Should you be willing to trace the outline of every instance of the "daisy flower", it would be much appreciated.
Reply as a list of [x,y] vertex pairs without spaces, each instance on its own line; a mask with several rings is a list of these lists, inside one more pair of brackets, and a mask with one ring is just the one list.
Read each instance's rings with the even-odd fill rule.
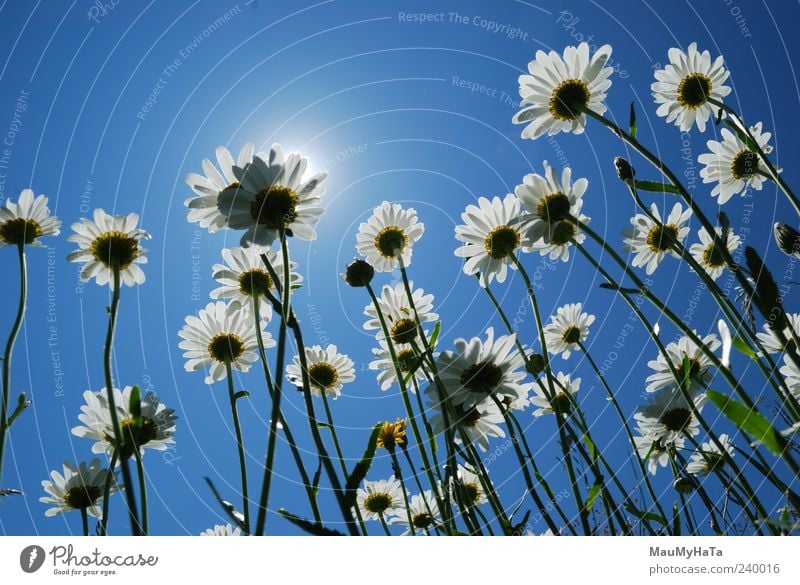
[[[282,254],[257,246],[252,246],[247,248],[240,247],[223,249],[221,254],[226,264],[214,264],[212,276],[221,286],[211,291],[210,296],[213,299],[229,300],[251,308],[254,296],[258,296],[261,316],[270,320],[273,308],[264,291],[270,291],[274,297],[281,298],[269,272],[261,259],[261,255],[265,254],[278,276],[281,287],[283,286],[284,271]],[[299,266],[296,262],[290,261],[290,285],[292,289],[297,288],[304,278],[294,270]]]
[[584,109],[588,108],[598,114],[603,114],[607,109],[604,103],[611,81],[612,67],[606,67],[612,51],[611,45],[603,45],[591,55],[588,43],[582,43],[577,47],[569,46],[564,49],[563,56],[552,50],[549,54],[538,50],[535,59],[528,64],[529,75],[520,75],[519,80],[522,109],[512,118],[513,124],[527,124],[522,133],[523,138],[536,139],[544,134],[553,135],[559,132],[572,132],[578,135],[584,131],[586,120]]
[[[525,251],[538,251],[542,257],[548,255],[551,261],[560,260],[563,262],[568,262],[570,255],[570,248],[574,241],[581,245],[585,240],[586,236],[579,228],[576,224],[568,220],[561,220],[555,224],[550,241],[546,242],[542,239],[533,242]],[[579,212],[577,219],[583,224],[588,225],[591,221],[589,217]]]
[[[648,471],[651,475],[655,476],[659,467],[666,467],[670,465],[670,453],[668,447],[673,447],[678,450],[683,448],[685,441],[683,437],[674,438],[669,444],[659,437],[648,433],[647,434],[635,436],[634,441],[639,457],[646,463]],[[637,429],[640,433],[642,429]]]
[[[88,390],[84,392],[85,405],[81,406],[81,413],[78,417],[83,425],[72,428],[72,434],[95,441],[91,451],[97,454],[102,453],[111,454],[114,447],[113,442],[114,432],[108,400],[107,391],[104,389],[98,392]],[[145,448],[162,452],[175,443],[173,436],[176,428],[174,410],[166,408],[154,393],[148,392],[140,400],[141,423],[138,433],[134,438],[142,454]],[[125,440],[129,440],[129,430],[135,421],[129,407],[133,389],[130,385],[121,390],[114,388],[114,400],[117,412],[117,418]],[[125,457],[133,454],[126,452]]]
[[[451,426],[459,426],[470,442],[477,444],[481,451],[486,452],[489,445],[489,439],[495,437],[504,438],[505,434],[500,425],[504,423],[504,416],[494,403],[485,402],[478,406],[467,409],[460,405],[454,405],[448,406],[448,418]],[[441,434],[446,430],[445,419],[442,410],[442,404],[438,397],[438,392],[432,384],[427,390],[432,400],[430,406],[437,411],[429,420],[435,434]],[[455,444],[462,444],[460,433],[455,433]]]
[[575,233],[574,224],[571,229],[564,224],[571,217],[579,217],[583,202],[582,198],[588,186],[588,180],[584,178],[578,179],[573,184],[570,167],[565,167],[562,171],[560,179],[548,162],[543,161],[544,175],[533,173],[525,175],[523,182],[515,188],[515,193],[519,199],[525,214],[520,220],[522,230],[531,244],[541,240],[546,244],[565,245]]
[[[55,470],[51,471],[49,480],[42,481],[42,486],[47,495],[40,498],[40,502],[51,505],[45,512],[45,516],[49,517],[65,513],[72,510],[84,510],[93,517],[100,517],[105,483],[110,470],[102,467],[99,459],[95,458],[90,463],[82,462],[77,467],[65,461],[63,465],[63,474]],[[112,481],[110,494],[120,490],[115,481]]]
[[[698,161],[705,166],[699,171],[704,183],[717,183],[711,193],[712,197],[718,197],[718,203],[722,205],[737,194],[744,195],[749,187],[761,191],[765,178],[759,172],[759,155],[753,150],[737,135],[724,127],[721,131],[722,142],[710,140],[706,144],[711,152],[702,154],[698,157]],[[766,154],[772,151],[772,147],[768,145],[772,133],[761,132],[762,124],[760,122],[750,128],[750,132],[762,151]]]
[[[455,251],[455,255],[466,259],[463,270],[466,275],[478,275],[481,286],[486,287],[495,279],[500,283],[504,282],[507,276],[507,269],[509,258],[515,255],[520,247],[527,247],[529,241],[519,232],[520,202],[514,194],[508,194],[505,198],[495,197],[491,200],[480,196],[477,205],[468,205],[461,217],[465,223],[456,227],[456,238],[464,244]],[[511,267],[516,270],[516,265],[512,262]]]
[[226,191],[235,194],[239,191],[240,183],[234,172],[234,167],[244,167],[253,160],[254,144],[246,143],[240,151],[236,162],[229,151],[220,145],[216,150],[216,157],[219,169],[208,159],[201,161],[204,175],[189,173],[186,177],[185,181],[196,195],[184,201],[184,205],[189,208],[187,220],[191,223],[196,223],[211,233],[216,232],[226,227],[226,216],[220,211],[219,204],[220,195]]
[[[721,276],[725,268],[725,260],[720,249],[723,238],[723,231],[721,227],[716,227],[715,230],[718,241],[715,243],[714,239],[703,226],[698,232],[700,242],[690,245],[689,252],[693,257],[706,271],[709,276],[714,280]],[[726,247],[729,253],[733,253],[741,244],[741,238],[735,234],[728,228],[724,239]]]
[[226,223],[231,229],[246,230],[241,239],[241,245],[246,247],[253,244],[268,246],[278,238],[280,229],[286,229],[286,235],[306,240],[316,240],[315,225],[324,211],[319,205],[324,189],[320,185],[328,174],[323,172],[305,178],[308,160],[299,153],[292,153],[285,157],[280,144],[274,144],[269,152],[260,152],[243,166],[235,165],[232,170],[240,185],[239,189],[229,189],[221,192],[218,199],[220,212],[225,216]]
[[[418,329],[413,308],[410,303],[403,283],[399,282],[394,286],[384,285],[380,295],[377,299],[379,308],[384,318],[391,337],[394,343],[399,344],[410,343],[416,339],[418,334]],[[409,287],[412,292],[411,296],[421,324],[438,320],[439,315],[433,312],[433,294],[425,294],[424,289],[415,289],[411,280]],[[364,313],[369,319],[362,325],[366,331],[377,330],[376,339],[380,340],[385,338],[378,315],[374,305],[371,303],[365,307]]]
[[704,133],[708,117],[717,115],[717,108],[708,102],[709,98],[719,101],[730,93],[731,88],[723,85],[730,73],[724,68],[722,55],[712,63],[710,54],[707,50],[701,53],[697,51],[697,43],[691,43],[686,53],[677,48],[671,48],[668,53],[670,63],[666,67],[655,72],[656,81],[651,86],[656,103],[660,104],[657,110],[657,116],[666,117],[666,121],[680,127],[681,131],[686,132],[696,123],[699,130]]
[[210,528],[200,533],[200,536],[241,536],[241,529],[238,527],[234,528],[230,523],[225,525],[216,525],[212,528]]
[[572,379],[570,375],[558,372],[554,380],[556,389],[555,396],[552,401],[548,399],[544,389],[537,384],[533,385],[533,394],[530,400],[531,404],[536,408],[532,415],[537,417],[549,414],[555,414],[556,410],[563,416],[567,415],[571,412],[573,403],[575,396],[580,389],[581,379],[579,378]]
[[[670,444],[687,435],[693,436],[699,433],[699,423],[691,409],[690,405],[676,387],[662,389],[654,394],[650,402],[639,409],[634,417],[642,434],[651,435],[658,439],[662,439],[665,444]],[[694,398],[695,407],[700,410],[705,400],[705,394],[701,394]]]
[[683,242],[690,230],[687,224],[692,214],[690,207],[684,211],[680,203],[675,203],[666,221],[662,222],[658,209],[655,204],[651,204],[651,211],[656,221],[644,214],[636,214],[630,221],[633,227],[623,231],[624,239],[624,251],[635,252],[632,264],[636,267],[645,266],[647,275],[651,275],[667,254],[680,259],[680,255],[672,249],[674,245]]
[[[655,373],[648,376],[646,391],[655,392],[661,389],[684,383],[687,374],[684,370],[684,359],[688,359],[689,365],[689,391],[702,390],[703,385],[709,382],[713,376],[710,372],[712,363],[701,347],[687,336],[683,336],[676,342],[670,342],[665,348],[667,359],[661,352],[656,359],[649,361],[648,365]],[[720,348],[721,343],[717,335],[712,333],[702,338],[703,345],[713,352]],[[677,380],[670,369],[669,364],[673,366],[677,373]]]
[[66,239],[77,244],[79,248],[69,253],[67,257],[68,261],[83,263],[80,273],[81,281],[88,281],[93,278],[100,287],[107,284],[114,289],[114,273],[118,270],[120,281],[123,285],[131,287],[145,282],[145,275],[139,265],[147,263],[146,251],[140,244],[141,239],[149,239],[150,235],[145,230],[136,227],[139,219],[137,214],[131,213],[126,216],[110,216],[101,209],[95,209],[92,221],[84,218],[71,226],[74,233]]
[[376,447],[385,449],[391,453],[393,453],[396,446],[401,446],[407,444],[407,431],[406,429],[407,423],[405,419],[398,418],[393,422],[385,421],[382,424],[377,437]]
[[784,376],[788,388],[794,396],[800,399],[800,369],[789,355],[785,355],[783,360],[784,364],[780,369],[780,373]]
[[356,503],[364,520],[379,520],[387,515],[398,514],[405,509],[404,500],[401,483],[392,475],[389,479],[374,481],[364,481],[363,486],[356,491]]
[[[185,323],[179,335],[182,339],[178,346],[185,351],[183,355],[187,360],[185,366],[186,371],[207,370],[206,385],[226,378],[226,363],[235,371],[246,372],[257,359],[257,333],[252,324],[251,312],[247,307],[234,303],[227,304],[221,301],[210,303],[196,315],[190,315],[185,318]],[[262,330],[261,334],[266,348],[274,347],[275,343],[270,334],[262,329],[267,323],[262,321],[261,326]]]
[[360,224],[357,236],[356,249],[377,272],[390,272],[399,266],[398,259],[402,260],[403,266],[410,266],[413,245],[418,241],[424,232],[424,224],[418,221],[416,211],[412,208],[404,210],[401,205],[385,201],[373,210],[373,215],[365,222]]
[[[763,333],[757,333],[757,337],[763,346],[766,352],[773,354],[782,352],[787,348],[779,339],[773,327],[769,323],[765,323],[763,327]],[[790,345],[792,342],[792,329],[795,333],[800,334],[800,313],[787,313],[786,316],[791,327],[791,331],[788,326],[783,329],[783,334]]]
[[[466,498],[465,504],[469,507],[483,504],[489,501],[478,476],[474,471],[459,462],[457,474],[460,485],[461,492]],[[453,499],[457,497],[455,479],[451,480],[451,490]]]
[[0,247],[8,245],[22,246],[26,245],[38,247],[42,245],[38,238],[48,236],[56,236],[60,234],[61,221],[56,217],[51,215],[48,206],[48,199],[45,195],[34,196],[33,190],[25,189],[21,192],[17,203],[8,198],[5,208],[0,207]]
[[[690,460],[686,467],[687,472],[694,475],[704,475],[712,472],[719,466],[724,464],[725,459],[721,451],[713,441],[703,442],[697,451],[692,455]],[[735,453],[728,434],[721,434],[718,438],[720,443],[728,454],[733,457]]]
[[[337,345],[329,345],[324,349],[318,345],[305,348],[305,353],[311,393],[316,396],[325,395],[334,399],[339,397],[344,384],[355,381],[355,371],[353,361],[346,355],[338,353]],[[299,356],[295,356],[292,363],[286,367],[287,379],[293,384],[302,386],[302,370]]]
[[440,378],[446,389],[450,402],[467,410],[485,402],[493,404],[492,396],[503,402],[506,397],[513,401],[520,397],[527,397],[530,385],[522,382],[526,376],[524,358],[516,351],[514,334],[495,337],[493,328],[487,328],[485,342],[476,336],[469,340],[462,338],[454,340],[455,351],[443,351],[437,362]]
[[552,316],[549,323],[544,328],[545,341],[549,352],[554,355],[561,354],[562,359],[568,359],[572,351],[579,349],[579,344],[587,339],[589,332],[589,327],[595,322],[595,316],[582,311],[582,303],[566,304],[558,309],[556,315]]
[[414,531],[418,533],[427,532],[439,522],[440,518],[439,511],[435,496],[429,489],[423,493],[413,495],[410,500],[408,510],[402,509],[398,509],[394,511],[394,515],[389,519],[389,524],[405,526],[409,528],[403,533],[406,535],[411,533],[411,526],[409,526],[409,516],[410,516]]
[[[391,358],[388,342],[384,339],[380,339],[378,348],[373,348],[372,352],[376,359],[369,363],[369,369],[378,372],[377,379],[382,391],[387,391],[397,380],[397,370],[398,368],[403,376],[407,376],[410,371],[419,364],[420,357],[411,344],[395,344],[395,350],[397,361],[397,368]],[[425,374],[421,367],[417,367],[413,375],[419,381],[425,380]],[[407,387],[411,392],[415,392],[414,385]]]

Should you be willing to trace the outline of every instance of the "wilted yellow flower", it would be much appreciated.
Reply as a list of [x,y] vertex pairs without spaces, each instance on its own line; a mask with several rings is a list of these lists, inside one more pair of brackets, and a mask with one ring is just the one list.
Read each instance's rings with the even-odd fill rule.
[[395,447],[406,443],[406,420],[398,418],[394,423],[388,422],[384,422],[378,435],[377,444],[377,448],[385,448],[388,452],[393,452]]

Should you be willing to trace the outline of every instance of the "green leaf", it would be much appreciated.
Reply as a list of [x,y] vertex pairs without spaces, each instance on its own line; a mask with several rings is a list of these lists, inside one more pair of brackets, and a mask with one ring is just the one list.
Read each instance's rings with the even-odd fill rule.
[[322,461],[321,456],[318,461],[318,466],[312,480],[312,491],[315,496],[318,494],[319,488],[319,484],[321,476],[322,468]]
[[598,483],[594,483],[588,492],[584,508],[586,513],[590,512],[594,504],[601,492],[602,484]]
[[673,185],[654,181],[640,180],[635,180],[634,183],[637,189],[645,191],[654,192],[676,194],[676,195],[680,194],[680,190]]
[[772,275],[763,262],[754,248],[748,246],[745,250],[745,255],[748,268],[752,277],[755,281],[755,293],[753,297],[753,302],[765,318],[770,322],[770,326],[774,331],[781,332],[787,327],[788,321],[782,302],[782,296]]
[[716,407],[742,431],[750,435],[758,442],[765,446],[776,455],[780,455],[786,447],[786,441],[763,415],[728,396],[710,389],[705,392],[709,398]]
[[737,336],[732,336],[732,344],[738,351],[754,361],[758,362],[758,357],[754,350],[741,338]]
[[343,534],[337,531],[327,528],[320,524],[311,522],[305,519],[299,517],[291,513],[284,509],[279,509],[278,514],[308,533],[315,536],[344,536]]
[[629,133],[634,140],[637,136],[637,126],[634,102],[631,102],[630,109],[629,129]]
[[234,394],[234,400],[237,401],[242,398],[249,397],[250,393],[246,390],[242,390]]
[[684,353],[682,365],[683,373],[683,378],[680,382],[683,388],[688,392],[691,386],[691,365],[687,354]]
[[674,502],[673,507],[673,526],[672,530],[674,536],[681,536],[681,522],[680,513],[678,505],[678,502]]
[[648,520],[652,521],[657,522],[665,526],[668,524],[667,520],[662,516],[658,514],[651,512],[647,512],[639,510],[631,504],[625,504],[625,509],[630,513],[639,518],[643,520]]
[[597,460],[597,449],[594,443],[588,434],[584,434],[582,437],[588,449],[588,451],[592,460],[595,461]]
[[331,428],[330,424],[323,422],[319,422],[318,420],[317,425],[317,427],[320,428]]
[[441,320],[438,320],[435,325],[429,341],[429,343],[431,350],[435,349],[439,337],[441,332]]
[[607,282],[599,284],[599,288],[632,294],[641,294],[641,290],[633,288],[619,286],[619,285]]
[[10,429],[12,425],[20,414],[26,409],[30,406],[31,402],[27,398],[25,393],[23,390],[18,397],[17,404],[14,411],[8,419],[6,423],[6,429]]
[[133,419],[135,424],[138,426],[138,422],[141,418],[141,394],[140,389],[136,384],[132,389],[129,401],[128,407]]
[[233,505],[222,498],[210,478],[206,477],[204,479],[210,488],[215,498],[232,522],[242,530],[244,530],[243,515],[237,511]]
[[355,505],[356,490],[367,475],[376,451],[377,441],[379,433],[384,423],[377,423],[373,428],[371,433],[364,453],[361,459],[356,465],[346,482],[345,493],[345,503],[348,508]]

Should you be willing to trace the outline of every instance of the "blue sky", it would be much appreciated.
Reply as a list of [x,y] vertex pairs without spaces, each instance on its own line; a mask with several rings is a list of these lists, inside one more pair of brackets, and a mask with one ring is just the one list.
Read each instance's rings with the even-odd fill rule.
[[[177,343],[184,316],[205,306],[220,248],[239,242],[233,231],[211,235],[186,221],[184,177],[223,144],[236,152],[247,141],[265,149],[274,142],[305,153],[314,169],[330,172],[316,243],[293,242],[293,254],[307,280],[294,301],[309,343],[335,343],[356,362],[357,377],[333,407],[346,455],[358,458],[373,423],[403,415],[396,392],[381,393],[368,367],[372,339],[361,330],[366,294],[346,287],[337,276],[353,256],[357,227],[383,199],[415,207],[426,228],[410,269],[415,284],[434,294],[443,325],[442,347],[500,325],[473,278],[462,275],[453,232],[464,208],[479,196],[504,195],[545,160],[590,180],[584,206],[593,226],[618,247],[634,206],[613,173],[612,158],[626,151],[608,131],[592,123],[585,133],[523,142],[511,120],[518,100],[517,77],[538,49],[557,49],[582,41],[613,45],[616,71],[607,103],[611,115],[625,122],[630,101],[638,105],[640,136],[685,178],[706,212],[713,216],[715,204],[699,177],[696,159],[719,128],[685,134],[657,118],[649,89],[653,70],[663,65],[668,48],[694,42],[724,57],[731,72],[729,103],[772,133],[777,160],[790,184],[797,184],[798,125],[791,121],[800,99],[793,63],[800,46],[785,24],[799,18],[797,4],[588,2],[292,2],[117,2],[0,3],[0,133],[6,141],[0,188],[3,201],[27,187],[46,194],[65,227],[48,249],[30,251],[30,307],[13,361],[13,390],[27,389],[34,404],[14,426],[2,483],[25,491],[26,496],[0,502],[0,534],[69,534],[80,530],[79,516],[44,519],[40,483],[63,460],[89,459],[90,444],[71,435],[85,390],[102,388],[102,349],[108,293],[93,283],[79,284],[76,266],[67,263],[69,225],[98,207],[119,213],[137,212],[151,234],[145,285],[124,291],[116,347],[118,381],[154,390],[180,417],[174,450],[145,456],[151,480],[151,527],[158,534],[195,534],[223,519],[201,478],[211,476],[228,499],[237,500],[238,468],[224,384],[206,387],[200,373],[186,373]],[[524,262],[538,277],[540,301],[545,314],[568,302],[581,302],[598,317],[589,340],[595,360],[613,362],[607,374],[627,412],[633,412],[643,396],[646,362],[657,354],[638,325],[614,360],[609,353],[630,312],[622,300],[597,286],[601,280],[581,257],[556,265],[531,254]],[[746,241],[763,253],[776,276],[792,267],[770,239],[773,221],[797,222],[781,195],[769,185],[749,199],[735,198],[724,207],[735,230],[748,229]],[[656,273],[654,289],[703,334],[716,322],[715,304],[689,271],[668,259]],[[613,461],[622,462],[626,447],[588,364],[557,359],[556,366],[583,378],[584,408],[597,422],[593,430]],[[257,369],[236,381],[253,395],[241,408],[255,488],[264,445],[268,405]],[[279,449],[273,506],[308,514],[287,450]],[[531,444],[542,446],[542,463],[559,487],[562,477],[552,422],[521,415]],[[17,297],[16,258],[11,249],[0,250],[4,275],[0,332],[9,330]],[[493,461],[491,471],[506,503],[517,500],[525,488],[512,456]],[[494,289],[513,318],[525,305],[524,288],[517,278]],[[289,396],[285,410],[305,449],[312,449],[298,394]],[[530,310],[518,316],[524,341],[533,342],[534,324]],[[276,516],[270,516],[270,533],[289,534],[296,530]],[[391,465],[382,457],[369,476],[388,477]],[[335,527],[339,514],[326,496],[323,515]],[[111,529],[125,531],[119,500]],[[756,394],[762,383],[735,363]],[[643,176],[657,178],[640,159],[630,157]],[[796,294],[785,299],[789,309],[798,310]],[[48,260],[56,262],[48,283]],[[663,322],[665,337],[676,333]]]

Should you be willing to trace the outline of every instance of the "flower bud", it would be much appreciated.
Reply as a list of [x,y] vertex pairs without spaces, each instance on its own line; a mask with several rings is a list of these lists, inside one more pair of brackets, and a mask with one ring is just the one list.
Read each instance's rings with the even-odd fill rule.
[[618,156],[614,159],[614,163],[616,168],[619,179],[625,182],[632,181],[635,176],[635,171],[628,161],[623,158]]
[[774,223],[774,237],[780,249],[785,253],[800,258],[800,232],[784,223]]
[[676,478],[673,484],[673,488],[679,493],[684,495],[689,494],[695,489],[695,484],[694,480],[689,477],[682,476],[677,478]]
[[543,355],[536,353],[532,353],[527,357],[525,365],[527,372],[535,376],[537,376],[544,371],[545,367],[545,360]]
[[364,287],[370,284],[374,276],[374,268],[366,261],[360,259],[356,259],[346,267],[346,272],[344,276],[346,283],[352,287]]

